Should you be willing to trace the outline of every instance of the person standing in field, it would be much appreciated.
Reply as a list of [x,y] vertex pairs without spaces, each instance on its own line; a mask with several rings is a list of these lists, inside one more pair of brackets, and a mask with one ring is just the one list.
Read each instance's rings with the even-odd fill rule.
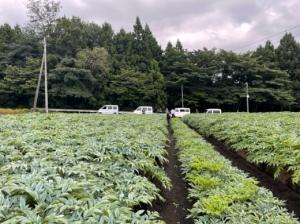
[[166,115],[168,122],[170,119],[170,113],[168,108],[166,108],[165,113],[166,111]]

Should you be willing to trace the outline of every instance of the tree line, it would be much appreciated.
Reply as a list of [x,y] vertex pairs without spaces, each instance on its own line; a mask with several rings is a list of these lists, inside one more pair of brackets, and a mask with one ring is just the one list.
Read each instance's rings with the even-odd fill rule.
[[[56,108],[83,108],[96,109],[105,104],[117,104],[123,109],[132,109],[139,105],[151,105],[157,110],[163,111],[166,107],[175,107],[181,105],[181,85],[184,91],[184,105],[198,111],[202,111],[209,107],[216,107],[221,108],[225,111],[245,111],[245,83],[249,83],[250,105],[251,111],[270,111],[291,110],[298,111],[300,107],[300,46],[291,33],[285,33],[277,48],[269,41],[255,50],[244,53],[235,53],[231,51],[204,48],[200,50],[189,51],[184,48],[179,40],[175,43],[168,43],[165,49],[161,48],[147,24],[144,26],[138,17],[131,33],[122,29],[116,33],[108,22],[101,25],[95,23],[82,21],[79,17],[63,17],[58,19],[48,40],[48,70],[49,107]],[[40,38],[30,27],[11,26],[3,23],[0,27],[0,107],[32,107],[33,99],[40,67],[43,49]],[[43,106],[43,90],[38,105]]]

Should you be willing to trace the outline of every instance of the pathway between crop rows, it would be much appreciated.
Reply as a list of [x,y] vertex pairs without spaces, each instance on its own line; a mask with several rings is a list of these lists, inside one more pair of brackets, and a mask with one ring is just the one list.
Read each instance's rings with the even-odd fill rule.
[[193,223],[191,219],[186,219],[187,215],[189,214],[188,209],[192,208],[192,204],[187,199],[188,195],[187,186],[181,174],[180,166],[180,162],[178,160],[177,155],[177,150],[175,146],[175,140],[172,129],[170,123],[168,125],[168,132],[169,143],[167,149],[168,154],[167,158],[169,161],[165,166],[165,171],[168,176],[171,180],[172,186],[171,190],[161,189],[161,195],[167,200],[164,202],[158,203],[154,205],[154,209],[159,212],[164,221],[168,224],[188,224]]
[[274,178],[261,170],[253,164],[247,161],[227,146],[222,142],[212,137],[204,137],[207,141],[214,146],[215,150],[231,161],[233,165],[249,174],[254,177],[258,180],[260,185],[268,189],[274,193],[272,194],[282,200],[286,201],[286,206],[289,211],[293,211],[298,219],[300,219],[300,195],[292,189],[286,185],[278,181],[274,180]]

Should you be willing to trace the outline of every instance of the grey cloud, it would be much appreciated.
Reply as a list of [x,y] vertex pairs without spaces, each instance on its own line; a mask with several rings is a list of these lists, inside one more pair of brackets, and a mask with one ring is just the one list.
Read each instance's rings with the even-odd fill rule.
[[[217,1],[207,0],[62,0],[62,15],[71,16],[73,15],[81,17],[85,20],[92,21],[99,23],[108,22],[112,24],[113,27],[117,32],[121,27],[131,31],[136,16],[140,16],[144,23],[148,23],[159,42],[164,47],[168,40],[174,41],[178,38],[182,40],[184,46],[189,49],[197,49],[206,46],[210,48],[214,47],[228,49],[235,49],[246,45],[251,42],[296,25],[300,18],[298,12],[300,8],[300,1],[296,0],[221,0]],[[0,0],[0,23],[8,22],[12,24],[19,23],[24,24],[26,20],[26,0]],[[300,33],[300,29],[292,31],[297,37]],[[280,36],[271,39],[277,44]]]

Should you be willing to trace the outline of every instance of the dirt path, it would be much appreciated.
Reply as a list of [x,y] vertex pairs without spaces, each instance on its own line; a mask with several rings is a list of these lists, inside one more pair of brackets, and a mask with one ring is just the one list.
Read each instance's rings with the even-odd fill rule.
[[260,185],[272,191],[274,195],[282,200],[286,201],[286,206],[288,210],[294,212],[298,219],[300,219],[300,194],[296,193],[296,192],[286,185],[280,182],[275,180],[270,176],[261,170],[253,164],[250,163],[228,147],[222,142],[212,137],[204,137],[207,141],[213,145],[216,151],[217,151],[225,157],[232,161],[232,164],[242,170],[250,174],[250,176],[255,177],[259,181]]
[[191,219],[186,219],[187,215],[189,214],[188,209],[192,208],[192,204],[187,200],[188,194],[187,187],[182,175],[181,176],[180,164],[176,155],[177,151],[175,144],[175,140],[171,126],[169,123],[168,127],[169,135],[168,133],[169,140],[169,144],[167,147],[168,155],[167,159],[170,161],[165,165],[165,171],[171,180],[172,186],[171,190],[160,189],[162,190],[161,195],[167,200],[163,203],[158,203],[154,205],[154,209],[159,212],[164,221],[168,224],[191,224],[193,223]]

